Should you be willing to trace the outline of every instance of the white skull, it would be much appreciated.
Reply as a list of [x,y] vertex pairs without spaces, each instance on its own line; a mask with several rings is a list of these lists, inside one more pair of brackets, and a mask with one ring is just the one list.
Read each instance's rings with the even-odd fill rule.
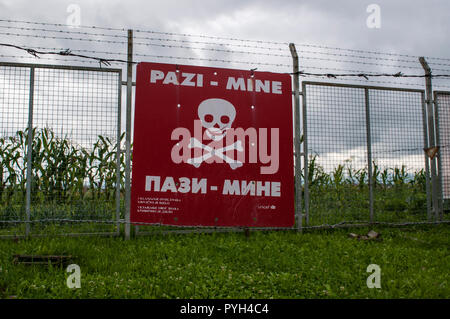
[[206,128],[206,133],[208,137],[215,141],[220,140],[226,135],[226,130],[230,129],[236,115],[236,111],[234,106],[229,102],[225,100],[216,98],[213,98],[202,101],[198,107],[198,115],[203,127]]

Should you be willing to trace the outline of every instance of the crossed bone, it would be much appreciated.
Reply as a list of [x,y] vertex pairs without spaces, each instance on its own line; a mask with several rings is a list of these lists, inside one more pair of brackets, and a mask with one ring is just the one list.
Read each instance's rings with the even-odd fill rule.
[[202,155],[198,157],[188,159],[187,163],[191,164],[197,168],[198,168],[203,161],[205,161],[213,156],[221,157],[225,162],[229,164],[232,169],[235,169],[242,166],[243,164],[242,162],[233,159],[224,154],[226,151],[232,150],[243,151],[241,140],[222,148],[216,149],[215,148],[208,146],[212,144],[205,145],[195,138],[191,138],[188,147],[191,148],[201,148],[208,152],[208,153]]

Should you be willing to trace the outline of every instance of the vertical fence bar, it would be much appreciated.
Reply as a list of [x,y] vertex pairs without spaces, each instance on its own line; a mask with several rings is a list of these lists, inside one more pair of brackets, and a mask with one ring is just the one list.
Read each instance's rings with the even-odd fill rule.
[[306,226],[309,226],[309,178],[308,155],[308,145],[307,122],[307,114],[306,87],[305,83],[302,83],[302,100],[303,122],[303,142],[304,164],[304,200],[305,208]]
[[121,101],[122,97],[122,72],[119,72],[118,77],[118,101],[117,134],[117,148],[116,152],[117,156],[116,167],[116,231],[119,236],[120,232],[120,217],[121,185],[121,172],[120,168],[121,162],[121,152],[122,154],[121,145],[121,109],[122,105]]
[[[430,172],[429,161],[427,156],[425,152],[424,157],[425,162],[426,178],[426,185],[427,207],[427,220],[430,222],[432,218],[431,213],[431,201],[430,178]],[[429,141],[427,119],[426,108],[425,97],[424,93],[421,94],[422,98],[422,111],[423,119],[424,141],[424,148],[428,148],[429,146]]]
[[126,157],[125,180],[125,239],[130,239],[130,213],[131,191],[131,171],[130,173],[131,165],[131,115],[132,93],[132,69],[133,65],[132,61],[133,57],[133,31],[128,29],[128,36],[127,77],[127,86],[126,109]]
[[[419,60],[425,72],[426,90],[426,98],[428,121],[429,143],[429,147],[436,147],[436,142],[435,138],[436,134],[434,122],[433,100],[432,89],[431,70],[429,66],[424,57],[420,57]],[[432,206],[436,222],[438,220],[440,215],[439,210],[440,205],[439,204],[440,199],[439,192],[439,181],[437,175],[436,155],[431,160],[432,201]]]
[[374,182],[373,184],[372,163],[372,147],[371,140],[370,111],[369,92],[368,88],[365,88],[365,98],[366,120],[366,127],[367,149],[368,178],[369,196],[369,205],[370,223],[374,223],[374,205],[373,192],[373,188]]
[[440,139],[439,116],[439,108],[437,96],[437,92],[434,92],[434,103],[433,101],[434,109],[435,128],[436,136],[436,145],[439,147],[437,153],[436,157],[437,161],[438,181],[439,204],[439,209],[438,207],[439,215],[439,220],[442,221],[443,219],[443,182],[441,158],[441,143]]
[[297,220],[297,227],[298,231],[302,232],[303,217],[302,210],[302,206],[301,202],[302,200],[301,177],[301,172],[300,133],[300,117],[299,110],[300,112],[299,94],[299,68],[298,55],[294,44],[290,42],[289,46],[291,53],[293,61],[293,68],[294,90],[294,128],[295,158],[295,201],[296,199],[295,213]]
[[30,67],[30,78],[29,99],[28,122],[28,133],[27,156],[27,170],[26,177],[27,175],[26,186],[26,222],[25,235],[28,237],[30,233],[31,204],[32,165],[32,159],[33,127],[33,116],[34,94],[35,67]]

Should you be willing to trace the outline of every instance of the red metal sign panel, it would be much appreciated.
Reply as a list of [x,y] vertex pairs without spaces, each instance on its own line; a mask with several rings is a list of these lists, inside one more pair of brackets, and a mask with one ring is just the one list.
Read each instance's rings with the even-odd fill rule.
[[137,75],[133,151],[131,211],[131,222],[136,223],[153,223],[169,225],[210,226],[283,227],[291,227],[294,223],[294,200],[292,102],[291,77],[286,74],[192,66],[152,63],[140,63],[137,68]]

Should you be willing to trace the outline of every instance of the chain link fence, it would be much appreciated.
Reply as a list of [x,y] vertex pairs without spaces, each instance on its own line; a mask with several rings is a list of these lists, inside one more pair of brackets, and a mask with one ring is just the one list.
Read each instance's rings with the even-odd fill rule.
[[450,201],[450,92],[436,91],[434,97],[436,109],[437,119],[438,145],[440,146],[439,155],[439,174],[442,188],[443,208],[443,218],[449,221]]
[[390,223],[421,222],[430,220],[430,175],[424,150],[427,146],[426,117],[423,91],[415,90],[313,82],[303,82],[303,123],[305,162],[304,170],[306,219],[307,226],[332,225],[343,223],[357,223],[386,222]]
[[[96,68],[7,63],[0,63],[0,174],[0,237],[59,234],[70,235],[90,234],[119,235],[121,223],[127,223],[125,216],[125,154],[122,150],[125,143],[125,133],[121,133],[121,70]],[[302,82],[303,109],[303,134],[301,148],[305,164],[302,171],[303,189],[302,203],[307,228],[343,224],[432,222],[430,160],[423,150],[429,147],[427,121],[430,117],[427,111],[424,91],[420,90],[315,82]],[[440,146],[439,167],[444,203],[444,219],[448,219],[450,192],[449,155],[450,92],[435,92],[437,139]],[[153,229],[174,231],[168,227],[149,226]]]
[[121,69],[109,69],[0,63],[0,109],[2,129],[0,133],[2,181],[0,192],[0,235],[40,235],[52,233],[65,234],[85,233],[118,234],[120,213],[123,208],[123,173],[120,169],[124,160],[120,150],[120,144],[123,139],[120,128],[121,86]]
[[26,231],[24,224],[16,224],[12,221],[25,221],[25,202],[24,200],[26,188],[26,162],[25,158],[26,150],[26,137],[25,133],[28,126],[28,117],[30,86],[30,68],[20,68],[13,66],[0,64],[0,112],[1,116],[0,147],[1,173],[0,196],[1,200],[0,225],[2,234],[14,234],[18,233],[22,234]]

